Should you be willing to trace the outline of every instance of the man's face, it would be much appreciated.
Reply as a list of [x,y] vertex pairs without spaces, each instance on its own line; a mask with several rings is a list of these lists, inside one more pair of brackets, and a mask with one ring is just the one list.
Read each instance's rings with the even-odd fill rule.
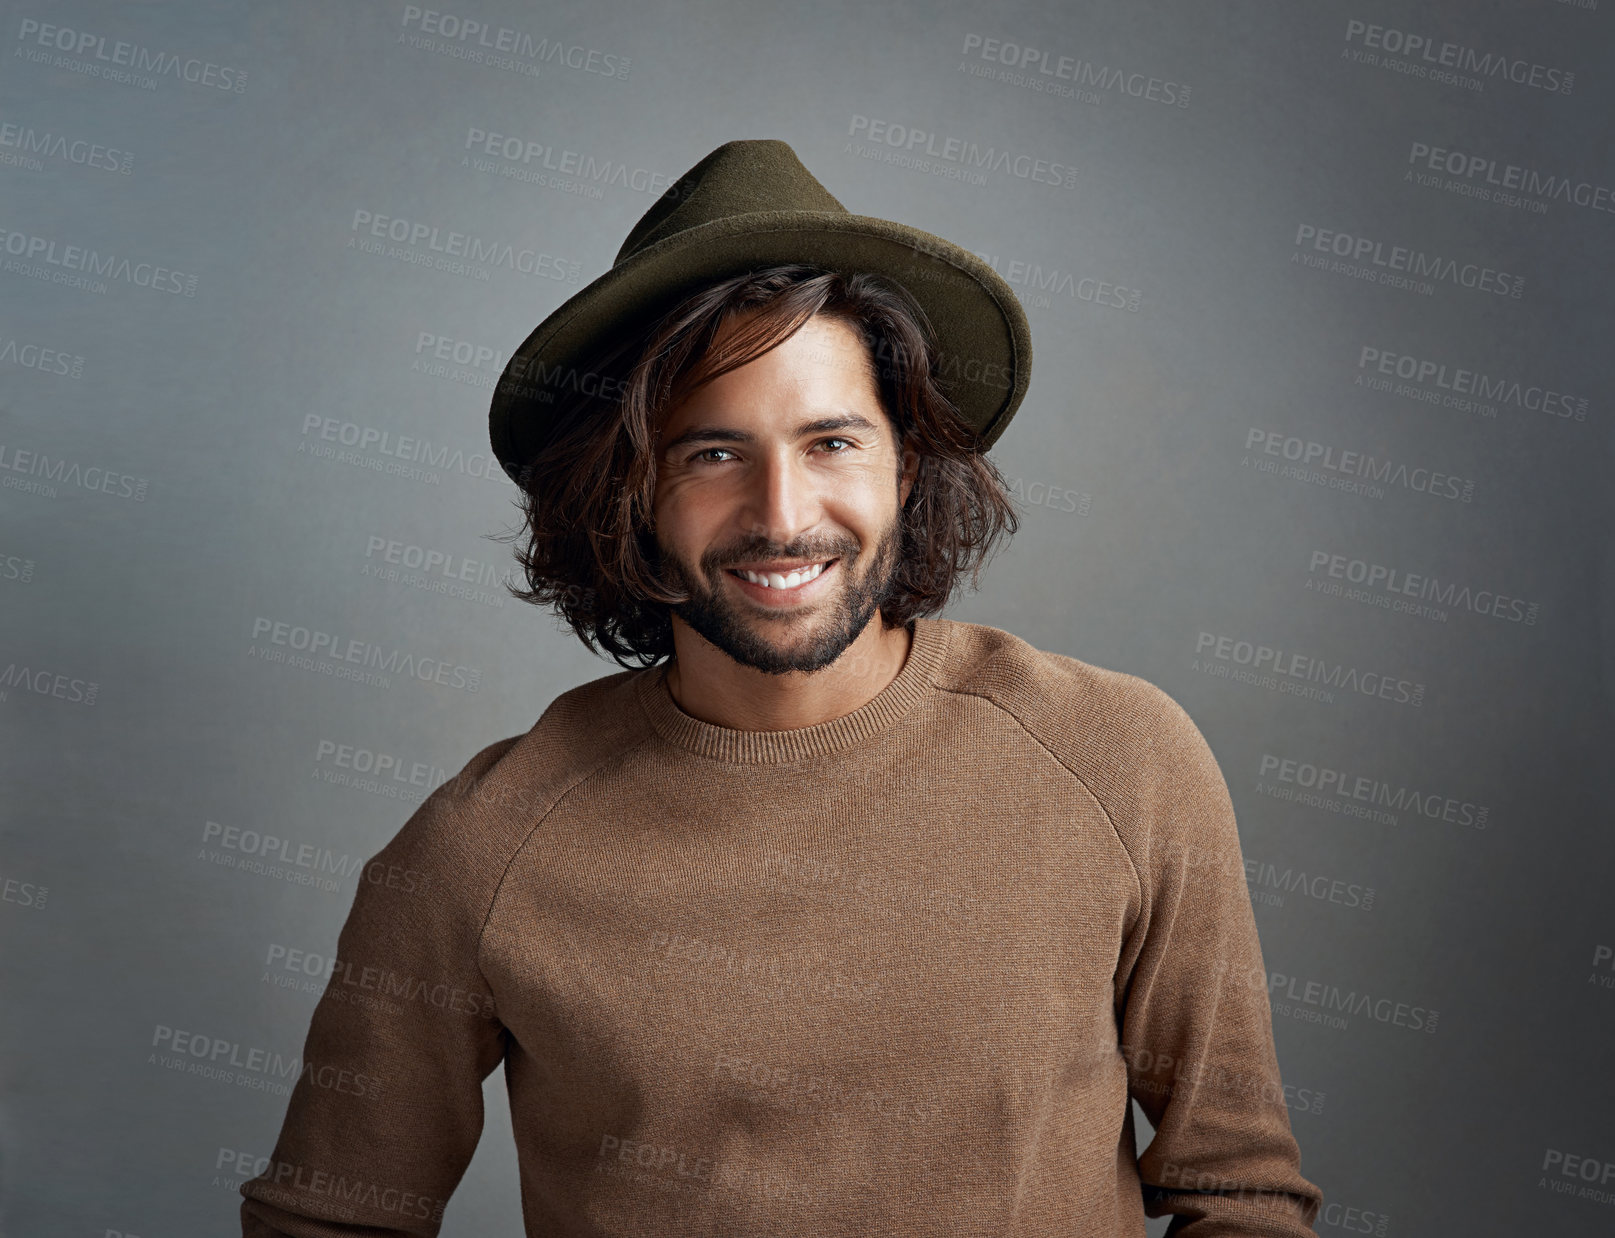
[[[866,627],[900,566],[901,506],[912,483],[912,468],[898,488],[898,445],[881,405],[868,351],[852,329],[837,319],[817,316],[768,353],[703,385],[670,412],[658,438],[655,526],[663,580],[691,595],[673,613],[736,661],[770,674],[818,670],[834,662]],[[778,587],[793,569],[805,571],[794,586]],[[753,569],[764,583],[744,579],[736,568]]]

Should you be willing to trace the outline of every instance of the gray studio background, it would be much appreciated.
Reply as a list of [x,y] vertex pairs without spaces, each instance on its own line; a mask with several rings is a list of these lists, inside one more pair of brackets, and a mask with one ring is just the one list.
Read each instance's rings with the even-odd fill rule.
[[[1304,1172],[1327,1194],[1319,1234],[1595,1235],[1615,1231],[1615,916],[1611,910],[1611,299],[1615,3],[1152,3],[650,6],[619,3],[32,3],[0,7],[0,803],[0,1223],[11,1236],[196,1235],[238,1232],[239,1184],[272,1149],[287,1099],[264,1079],[219,1080],[163,1064],[172,1030],[289,1055],[299,1051],[320,987],[285,960],[330,955],[355,891],[351,865],[380,849],[432,787],[492,740],[527,730],[559,691],[619,669],[505,594],[516,491],[487,453],[486,402],[504,360],[547,312],[608,267],[624,236],[669,181],[726,139],[783,137],[850,211],[908,221],[987,256],[1023,295],[1037,349],[1029,398],[992,455],[1017,492],[1023,530],[949,616],[1004,627],[1038,646],[1148,678],[1181,701],[1208,737],[1232,790],[1272,994],[1277,1047]],[[494,1072],[483,1140],[443,1225],[455,1237],[521,1232],[503,1072]],[[312,632],[365,656],[305,657]],[[351,875],[310,881],[327,852]]]

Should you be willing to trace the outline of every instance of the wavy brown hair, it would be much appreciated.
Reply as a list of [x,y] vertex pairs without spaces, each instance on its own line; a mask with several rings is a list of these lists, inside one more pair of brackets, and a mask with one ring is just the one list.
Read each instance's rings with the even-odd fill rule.
[[[892,586],[879,604],[883,624],[890,629],[941,611],[968,571],[973,589],[998,539],[1017,532],[1017,517],[998,469],[977,448],[978,435],[959,415],[939,374],[937,346],[925,313],[901,286],[870,273],[845,274],[802,263],[750,271],[703,288],[586,367],[593,380],[556,399],[547,442],[519,471],[523,528],[499,540],[526,539],[515,553],[530,588],[506,587],[520,600],[553,608],[593,653],[603,649],[623,667],[652,666],[674,654],[671,608],[688,596],[663,584],[658,573],[660,554],[653,528],[657,438],[669,412],[694,388],[755,358],[793,334],[816,313],[838,319],[853,329],[867,348],[879,395],[899,447],[896,486],[906,464],[917,458],[916,478],[901,512],[901,564]],[[744,316],[734,332],[714,348],[714,340],[731,320]]]

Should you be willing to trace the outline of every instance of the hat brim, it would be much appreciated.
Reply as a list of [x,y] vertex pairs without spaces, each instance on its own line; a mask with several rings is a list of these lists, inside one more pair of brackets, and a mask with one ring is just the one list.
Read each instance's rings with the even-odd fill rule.
[[544,432],[559,393],[591,379],[583,368],[616,337],[641,330],[699,287],[756,268],[800,261],[841,271],[871,271],[902,285],[923,308],[938,342],[941,375],[961,416],[978,434],[982,452],[996,441],[1024,397],[1030,374],[1031,338],[1025,313],[1009,284],[981,258],[942,238],[898,222],[841,212],[796,210],[741,213],[684,229],[626,259],[572,296],[533,330],[508,363],[492,398],[489,424],[491,445],[507,474],[514,478],[544,443]]

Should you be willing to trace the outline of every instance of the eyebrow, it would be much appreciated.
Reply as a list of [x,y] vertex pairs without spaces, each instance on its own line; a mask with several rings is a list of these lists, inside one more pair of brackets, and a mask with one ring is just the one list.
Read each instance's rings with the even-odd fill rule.
[[[747,431],[716,425],[692,426],[663,445],[661,451],[668,452],[692,442],[737,443],[752,443],[756,437]],[[823,417],[799,423],[794,430],[794,438],[835,430],[850,429],[878,432],[879,428],[874,422],[855,412]]]

